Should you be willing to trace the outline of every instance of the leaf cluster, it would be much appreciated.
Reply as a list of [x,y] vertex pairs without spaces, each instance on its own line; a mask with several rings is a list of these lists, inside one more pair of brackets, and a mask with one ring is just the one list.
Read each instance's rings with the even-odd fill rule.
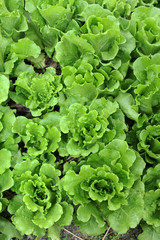
[[103,234],[109,226],[120,234],[126,233],[129,229],[141,224],[143,231],[138,240],[149,239],[159,240],[160,236],[160,99],[160,10],[158,1],[154,0],[27,0],[0,0],[0,155],[0,239],[8,240],[26,235],[33,234],[38,238],[46,236],[56,240],[60,239],[60,230],[72,222],[79,227],[82,232],[94,236]]

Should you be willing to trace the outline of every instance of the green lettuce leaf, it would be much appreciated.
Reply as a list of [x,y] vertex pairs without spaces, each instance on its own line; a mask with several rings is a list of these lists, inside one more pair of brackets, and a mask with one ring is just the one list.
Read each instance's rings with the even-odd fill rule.
[[58,147],[58,142],[59,142],[61,138],[59,130],[55,127],[48,128],[50,127],[46,126],[46,127],[40,124],[36,123],[31,120],[25,118],[21,116],[17,117],[15,124],[14,122],[13,131],[16,133],[18,133],[25,145],[28,151],[27,153],[31,156],[37,156],[47,152],[49,153],[51,152],[55,152]]
[[141,225],[143,230],[143,234],[142,232],[138,237],[139,240],[144,240],[148,238],[152,240],[158,240],[160,237],[160,228],[156,228],[150,225],[148,225],[144,223],[142,224]]
[[9,79],[3,75],[0,75],[0,86],[1,84],[0,93],[0,104],[8,99],[8,96],[10,84]]
[[29,39],[25,38],[22,38],[24,39],[20,39],[17,43],[14,43],[11,47],[11,53],[16,53],[16,56],[17,54],[19,58],[24,59],[32,56],[36,58],[38,57],[41,51],[41,50],[34,42]]
[[[10,6],[9,12],[5,5],[4,3],[2,7],[0,4],[0,24],[2,35],[6,37],[12,37],[13,40],[16,41],[21,37],[23,36],[23,34],[28,28],[27,20],[22,10],[24,8],[19,9],[10,9],[13,8],[10,4]],[[9,3],[8,2],[7,6],[9,5]],[[5,1],[6,2],[7,4],[7,1]],[[3,3],[3,0],[2,1]]]
[[120,107],[127,117],[137,122],[138,120],[139,114],[137,110],[138,110],[136,105],[135,104],[134,99],[132,95],[128,93],[120,93],[117,97],[116,99],[120,106]]
[[[131,228],[135,228],[139,223],[143,216],[143,212],[144,204],[143,199],[144,191],[144,187],[142,182],[138,181],[139,182],[136,182],[134,186],[130,191],[130,193],[127,199],[128,203],[128,204],[121,207],[120,209],[109,214],[108,219],[108,221],[111,227],[120,234],[127,232],[128,229]],[[118,222],[117,220],[117,215],[119,220]]]
[[114,17],[110,16],[107,17],[109,18],[100,18],[92,16],[90,16],[87,20],[85,25],[83,25],[82,30],[82,38],[86,39],[93,47],[95,50],[95,52],[99,58],[105,61],[110,60],[112,60],[117,54],[119,49],[118,45],[124,43],[125,39],[120,33],[118,22]]
[[62,89],[62,85],[60,82],[60,77],[56,75],[55,69],[50,67],[51,68],[48,68],[44,74],[28,73],[22,73],[18,78],[15,83],[16,87],[16,93],[14,92],[10,93],[11,98],[18,103],[24,105],[30,109],[33,116],[39,116],[47,111],[52,111],[54,107],[58,102],[58,92]]
[[149,168],[143,178],[143,181],[145,185],[146,191],[144,198],[144,205],[145,209],[144,210],[144,214],[143,218],[146,222],[148,225],[152,225],[154,227],[158,228],[160,227],[159,208],[159,200],[160,188],[159,181],[160,183],[159,174],[160,164],[158,164],[153,168]]
[[[64,142],[67,140],[66,147],[67,152],[72,156],[80,156],[78,155],[86,156],[90,154],[88,153],[93,153],[98,152],[99,148],[99,144],[103,138],[106,139],[106,143],[108,141],[107,136],[107,130],[110,131],[107,127],[109,123],[107,118],[115,112],[119,105],[103,98],[101,99],[94,100],[89,108],[89,112],[87,112],[87,108],[81,104],[77,103],[72,104],[69,108],[68,114],[61,117],[60,124],[60,128],[63,133],[68,135],[64,135]],[[65,148],[60,144],[59,153],[62,155],[61,148]],[[113,137],[117,134],[113,133]],[[112,125],[110,130],[113,130]],[[103,110],[102,108],[103,105]]]
[[159,143],[160,126],[158,125],[149,125],[139,133],[138,137],[139,139],[138,148],[141,152],[145,152],[146,158],[145,156],[146,160],[147,161],[151,163],[154,163],[154,161],[158,161],[159,163],[160,159],[159,147],[160,141]]
[[[69,224],[72,219],[73,208],[64,201],[62,199],[59,182],[60,181],[59,177],[61,173],[58,169],[49,164],[45,163],[41,166],[37,160],[29,160],[29,159],[15,166],[14,175],[14,179],[15,183],[14,190],[20,195],[15,196],[11,201],[8,208],[9,212],[13,214],[12,220],[18,230],[23,234],[34,234],[40,237],[45,234],[45,229],[52,227],[56,223],[62,226],[67,223]],[[23,224],[19,224],[21,220],[25,217]]]
[[159,24],[159,20],[158,16],[160,12],[158,8],[152,6],[150,7],[141,6],[141,7],[136,8],[133,14],[131,19],[137,23],[137,27],[138,27],[135,37],[137,41],[137,52],[140,56],[154,54],[158,53],[160,48],[160,39],[158,33],[160,29]]
[[6,237],[6,240],[9,240],[16,237],[16,238],[20,238],[21,237],[20,233],[16,230],[14,225],[9,221],[3,217],[0,217],[0,232],[4,234],[4,237]]
[[84,39],[78,36],[77,36],[71,32],[68,32],[68,34],[64,34],[60,42],[59,41],[55,47],[55,61],[59,62],[62,67],[74,64],[81,56],[83,57],[88,55],[86,54],[92,54],[95,52],[92,46]]

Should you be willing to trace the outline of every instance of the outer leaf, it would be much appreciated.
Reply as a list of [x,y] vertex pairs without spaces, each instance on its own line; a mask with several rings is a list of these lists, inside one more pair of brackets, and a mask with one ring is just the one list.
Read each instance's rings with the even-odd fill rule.
[[152,226],[146,224],[142,224],[143,233],[138,236],[138,239],[141,240],[147,240],[145,239],[154,240],[159,240],[160,238],[160,228],[156,228]]
[[137,123],[139,115],[137,111],[133,108],[134,104],[134,100],[131,94],[127,93],[120,93],[116,99],[120,106],[120,107],[124,113],[125,113],[127,117],[136,121]]
[[48,229],[48,237],[52,238],[50,239],[59,240],[60,238],[60,233],[61,229],[59,225],[57,224],[54,225]]
[[0,175],[0,191],[2,192],[12,187],[14,183],[13,178],[12,179],[13,175],[13,174],[8,168],[4,173]]
[[10,85],[9,80],[8,78],[3,75],[0,75],[0,87],[1,85],[0,90],[0,104],[8,99],[8,94]]
[[73,206],[69,204],[66,202],[62,202],[61,206],[63,207],[63,213],[60,220],[58,220],[57,224],[62,227],[68,225],[70,225],[73,217]]
[[16,237],[17,238],[21,238],[21,236],[19,232],[17,231],[12,223],[6,219],[2,217],[0,217],[0,232],[6,235],[8,240]]
[[138,152],[135,152],[136,156],[136,160],[133,164],[131,168],[131,171],[134,175],[135,180],[137,180],[143,173],[143,171],[146,165],[145,162]]
[[63,209],[61,205],[57,203],[56,204],[52,206],[46,215],[47,216],[43,216],[40,212],[37,212],[33,218],[33,223],[34,223],[41,228],[48,228],[52,226],[53,224],[59,220],[63,213]]
[[96,206],[92,203],[88,203],[90,204],[87,204],[83,206],[79,206],[79,208],[77,210],[77,219],[82,222],[88,222],[90,220],[91,216],[94,216],[96,221],[100,227],[101,227],[105,226],[105,222],[103,220],[101,213],[97,210]]
[[68,97],[73,96],[78,98],[76,99],[84,97],[86,102],[91,101],[97,96],[97,94],[96,87],[91,83],[85,83],[82,85],[75,83],[74,83],[71,88],[69,88],[64,92],[66,93]]
[[55,48],[55,58],[60,64],[62,66],[72,65],[74,63],[79,59],[80,55],[85,55],[88,53],[94,53],[94,49],[93,48],[86,40],[79,37],[73,34],[67,34],[62,37],[60,42],[58,43],[57,44]]
[[41,50],[39,46],[37,46],[34,42],[27,38],[22,38],[24,39],[20,39],[17,43],[14,43],[11,47],[11,53],[16,53],[20,59],[24,59],[32,56],[36,58],[40,55]]
[[143,214],[143,209],[144,205],[143,200],[144,186],[142,182],[138,181],[130,191],[130,193],[127,200],[128,200],[128,204],[123,206],[118,210],[111,213],[109,215],[107,218],[110,225],[114,230],[120,234],[126,233],[129,228],[135,228],[138,224],[142,218]]
[[4,173],[6,169],[10,168],[11,164],[11,153],[6,149],[1,149],[0,152],[0,166],[1,166],[0,170],[0,174],[3,174]]
[[62,31],[64,31],[71,20],[72,14],[69,8],[67,9],[64,8],[64,7],[56,5],[57,6],[54,6],[48,5],[47,8],[43,8],[43,5],[41,5],[42,7],[42,9],[39,8],[39,11],[42,16],[51,27],[54,27]]
[[79,225],[80,227],[80,231],[90,236],[96,236],[104,233],[108,227],[107,225],[103,226],[100,226],[96,221],[94,217],[90,217],[92,218],[87,222],[83,222],[85,223],[77,221],[76,220],[76,225]]
[[[40,237],[44,235],[45,234],[45,230],[41,229],[32,222],[33,218],[33,213],[26,208],[25,206],[22,206],[17,210],[16,215],[17,216],[12,217],[12,220],[16,227],[22,234],[26,234],[28,235],[33,233],[34,234]],[[23,221],[23,225],[22,223]]]

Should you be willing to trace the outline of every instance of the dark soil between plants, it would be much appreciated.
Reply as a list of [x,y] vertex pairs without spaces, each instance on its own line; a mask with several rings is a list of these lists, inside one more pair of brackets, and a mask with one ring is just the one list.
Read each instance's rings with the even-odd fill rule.
[[[71,225],[66,227],[64,231],[63,229],[61,233],[61,239],[59,240],[78,240],[80,237],[80,239],[85,240],[102,240],[104,236],[104,234],[103,234],[99,236],[87,236],[87,235],[80,232],[79,227],[77,227],[72,224]],[[106,240],[113,240],[111,239],[120,240],[137,240],[138,238],[138,236],[142,231],[139,225],[138,227],[134,229],[130,229],[126,234],[119,235],[111,229],[109,231],[105,239]],[[70,235],[72,232],[73,234],[77,236]],[[66,230],[67,230],[71,232],[71,233],[69,233]],[[79,238],[77,238],[78,236]],[[118,219],[117,220],[118,222]]]
[[[106,234],[104,234],[97,236],[89,236],[80,232],[79,227],[77,227],[72,224],[71,225],[66,227],[65,230],[62,230],[60,240],[103,240],[104,236]],[[134,229],[130,229],[126,234],[119,235],[111,229],[109,230],[107,235],[105,239],[104,240],[137,240],[138,238],[138,236],[142,231],[140,227],[138,227]],[[25,236],[20,240],[35,240],[35,237],[32,235],[28,235],[30,236]],[[55,239],[51,239],[46,236],[46,237],[41,238],[38,240],[53,240]]]

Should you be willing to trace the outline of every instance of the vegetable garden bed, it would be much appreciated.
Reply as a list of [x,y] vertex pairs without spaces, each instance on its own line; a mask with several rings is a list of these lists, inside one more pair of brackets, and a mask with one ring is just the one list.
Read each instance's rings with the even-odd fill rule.
[[158,1],[154,0],[26,0],[0,0],[0,179],[0,239],[6,240],[15,239],[79,239],[119,239],[160,240],[160,235],[160,96],[160,10]]

